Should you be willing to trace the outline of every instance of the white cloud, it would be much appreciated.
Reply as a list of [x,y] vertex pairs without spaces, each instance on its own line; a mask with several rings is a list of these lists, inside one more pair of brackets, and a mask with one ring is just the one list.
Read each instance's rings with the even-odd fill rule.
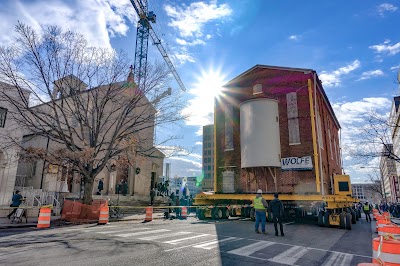
[[188,41],[178,38],[177,37],[176,42],[179,44],[185,46],[192,46],[201,45],[205,45],[205,42],[203,40],[197,39],[191,42],[186,42]]
[[177,176],[196,176],[201,174],[202,170],[202,165],[199,161],[190,159],[185,157],[171,157],[165,161],[171,163],[171,175],[172,177]]
[[359,60],[354,60],[352,63],[346,66],[340,68],[332,72],[322,71],[319,77],[321,80],[324,86],[329,87],[336,87],[340,85],[341,83],[341,76],[344,75],[348,74],[356,69],[360,67],[360,65],[361,65]]
[[117,35],[125,35],[129,28],[128,22],[136,21],[135,11],[129,0],[113,0],[99,1],[93,0],[77,1],[71,1],[67,2],[59,0],[48,1],[42,0],[34,1],[8,1],[6,4],[2,3],[3,7],[0,11],[0,43],[4,44],[8,44],[12,41],[13,34],[9,34],[11,33],[18,20],[27,24],[40,33],[43,25],[55,25],[59,26],[65,30],[68,29],[76,31],[84,35],[91,45],[110,48],[110,38]]
[[289,39],[292,40],[296,41],[300,39],[301,37],[301,35],[293,35],[289,36]]
[[204,143],[199,141],[194,144],[196,145],[204,145],[202,144]]
[[389,55],[395,55],[400,52],[400,42],[396,43],[397,44],[390,45],[390,40],[389,42],[385,42],[382,44],[375,45],[371,46],[369,46],[369,48],[375,50],[376,53],[386,53]]
[[398,66],[394,66],[389,69],[391,70],[395,70],[400,69],[400,65],[396,65]]
[[382,4],[377,7],[377,11],[380,16],[384,17],[385,13],[388,12],[393,12],[397,11],[398,7],[388,3],[384,3]]
[[192,37],[194,36],[199,37],[203,36],[203,28],[205,24],[211,21],[215,20],[219,20],[232,14],[232,9],[226,4],[217,5],[215,0],[209,4],[202,2],[196,2],[192,3],[188,6],[177,7],[169,5],[165,5],[164,8],[168,16],[173,17],[169,25],[179,30],[182,37]]
[[372,77],[380,76],[384,75],[384,74],[382,70],[371,70],[373,71],[369,71],[363,72],[361,78],[358,80],[363,80],[370,79]]

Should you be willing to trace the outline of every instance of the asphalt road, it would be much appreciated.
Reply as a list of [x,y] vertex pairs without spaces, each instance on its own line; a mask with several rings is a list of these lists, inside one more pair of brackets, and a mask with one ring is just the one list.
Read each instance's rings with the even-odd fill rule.
[[0,230],[0,265],[7,265],[175,265],[308,265],[322,265],[326,266],[347,265],[356,265],[362,262],[371,262],[371,240],[374,235],[371,229],[371,224],[363,220],[354,225],[351,231],[334,228],[321,228],[315,225],[293,223],[284,225],[285,237],[274,235],[273,224],[267,223],[267,235],[263,235],[254,233],[254,222],[246,220],[204,221],[199,221],[193,218],[186,220],[156,220],[148,223],[132,222],[120,222],[102,226],[90,225],[67,226],[42,230],[29,228]]

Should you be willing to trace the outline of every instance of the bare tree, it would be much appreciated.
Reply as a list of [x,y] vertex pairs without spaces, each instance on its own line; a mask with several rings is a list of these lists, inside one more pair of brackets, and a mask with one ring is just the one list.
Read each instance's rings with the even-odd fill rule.
[[[181,112],[185,104],[179,96],[179,92],[159,94],[166,90],[171,76],[166,66],[156,64],[148,67],[146,87],[140,88],[135,85],[127,56],[109,49],[90,47],[82,35],[53,26],[47,27],[40,35],[30,27],[20,22],[14,27],[18,35],[14,43],[8,47],[0,47],[0,78],[18,91],[18,97],[12,97],[5,91],[0,97],[12,104],[17,111],[11,114],[17,121],[26,135],[45,138],[53,144],[53,149],[47,149],[30,147],[23,149],[27,155],[34,153],[36,157],[44,159],[54,164],[71,166],[83,176],[84,186],[84,204],[91,204],[95,177],[108,165],[110,160],[125,157],[134,160],[135,156],[125,156],[129,153],[144,156],[156,156],[153,141],[155,127],[176,124],[184,119]],[[177,137],[170,134],[159,140],[158,145],[163,145]]]
[[372,172],[374,173],[369,173],[368,176],[370,183],[366,189],[367,190],[371,192],[371,194],[378,194],[382,200],[385,197],[383,188],[382,183],[382,179],[380,173],[377,171]]

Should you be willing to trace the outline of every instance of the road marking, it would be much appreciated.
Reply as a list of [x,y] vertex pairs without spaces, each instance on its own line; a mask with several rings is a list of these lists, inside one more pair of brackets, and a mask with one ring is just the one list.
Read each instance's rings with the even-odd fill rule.
[[291,222],[283,223],[284,225],[288,225],[296,223],[293,221]]
[[171,230],[163,229],[158,229],[160,230],[156,230],[140,232],[130,233],[122,234],[114,235],[117,237],[128,237],[140,235],[151,234],[165,232],[169,231]]
[[232,240],[239,240],[239,238],[233,237],[229,237],[221,240],[216,240],[202,244],[193,246],[195,248],[200,248],[208,250],[210,250],[218,246],[220,243]]
[[200,234],[202,235],[198,235],[185,238],[177,239],[169,241],[163,242],[164,243],[170,244],[174,245],[180,242],[187,240],[198,238],[206,236],[212,236],[209,234]]
[[256,252],[274,244],[276,244],[275,242],[265,241],[260,241],[255,243],[254,243],[240,248],[229,251],[227,253],[233,254],[241,256],[248,256]]
[[[179,247],[166,250],[164,251],[166,252],[178,250],[185,248],[191,247],[195,244],[192,244],[188,245]],[[204,241],[196,244],[209,243],[210,240],[206,240],[208,241]]]
[[295,264],[299,258],[301,258],[308,250],[309,249],[300,246],[296,246],[291,248],[276,256],[271,259],[268,260],[270,261],[288,265],[295,265]]
[[338,265],[343,266],[350,265],[351,262],[354,256],[350,254],[343,253],[337,252],[332,252],[334,253],[330,256],[328,261],[322,264],[324,266],[329,266]]
[[94,226],[90,227],[76,228],[70,228],[72,229],[66,228],[65,230],[69,231],[86,230],[88,231],[93,230],[103,229],[107,229],[115,227],[119,227],[116,225],[106,225],[104,226]]
[[176,232],[174,233],[162,235],[153,236],[141,238],[138,239],[142,240],[153,240],[162,238],[178,236],[183,235],[191,234],[193,232]]
[[103,234],[108,234],[121,232],[132,231],[138,231],[143,229],[144,230],[151,229],[149,228],[144,227],[142,228],[132,228],[121,230],[122,229],[117,230],[105,231],[96,232],[96,233]]

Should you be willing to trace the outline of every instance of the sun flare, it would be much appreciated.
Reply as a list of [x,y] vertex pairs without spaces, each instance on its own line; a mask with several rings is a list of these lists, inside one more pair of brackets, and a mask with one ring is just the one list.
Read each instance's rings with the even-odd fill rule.
[[201,71],[201,76],[197,77],[197,81],[196,85],[197,89],[201,90],[201,93],[206,97],[214,98],[220,96],[222,92],[222,87],[226,82],[226,75],[225,75],[219,70],[214,70],[210,69],[206,71]]

